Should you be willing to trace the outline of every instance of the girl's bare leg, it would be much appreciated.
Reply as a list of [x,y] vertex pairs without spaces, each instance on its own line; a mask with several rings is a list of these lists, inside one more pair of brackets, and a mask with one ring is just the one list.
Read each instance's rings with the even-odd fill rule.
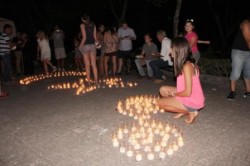
[[113,76],[115,76],[117,67],[117,62],[116,64],[117,60],[117,57],[116,56],[112,56],[112,60],[113,70]]
[[96,62],[96,55],[92,53],[90,53],[90,61],[93,71],[95,82],[98,83],[98,72]]
[[90,78],[90,58],[88,54],[84,54],[83,57],[84,62],[85,66],[86,73],[87,79],[88,81],[92,80]]
[[104,64],[105,72],[105,76],[108,77],[108,66],[109,56],[105,56],[104,59]]
[[47,60],[43,60],[43,64],[45,73],[47,76],[49,74],[47,64]]

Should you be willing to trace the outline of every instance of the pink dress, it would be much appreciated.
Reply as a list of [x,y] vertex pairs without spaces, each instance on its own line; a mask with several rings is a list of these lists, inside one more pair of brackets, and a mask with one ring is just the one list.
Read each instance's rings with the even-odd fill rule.
[[189,42],[192,38],[196,38],[197,39],[195,43],[192,47],[191,49],[193,54],[194,53],[198,52],[197,41],[198,43],[198,35],[194,32],[189,32],[191,33],[187,33],[185,36],[185,37]]
[[[191,108],[199,110],[200,109],[204,107],[205,98],[203,92],[199,77],[199,73],[196,69],[196,75],[192,76],[192,89],[191,96],[187,97],[180,97],[176,96],[176,99],[182,103],[184,105]],[[177,76],[177,92],[181,92],[184,91],[185,87],[185,81],[184,74]]]

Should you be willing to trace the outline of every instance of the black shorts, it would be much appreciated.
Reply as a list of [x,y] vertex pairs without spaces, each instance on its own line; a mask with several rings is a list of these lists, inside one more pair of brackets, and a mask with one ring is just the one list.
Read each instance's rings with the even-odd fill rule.
[[116,50],[115,52],[107,53],[103,54],[106,56],[116,56],[117,54]]
[[127,59],[131,57],[131,50],[127,51],[123,51],[119,50],[117,54],[117,56],[118,58]]

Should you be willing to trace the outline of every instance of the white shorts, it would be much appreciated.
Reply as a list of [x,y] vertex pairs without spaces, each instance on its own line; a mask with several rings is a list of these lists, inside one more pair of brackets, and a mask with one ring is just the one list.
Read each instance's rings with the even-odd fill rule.
[[65,48],[55,48],[55,56],[57,60],[61,59],[65,59],[66,57],[66,55]]

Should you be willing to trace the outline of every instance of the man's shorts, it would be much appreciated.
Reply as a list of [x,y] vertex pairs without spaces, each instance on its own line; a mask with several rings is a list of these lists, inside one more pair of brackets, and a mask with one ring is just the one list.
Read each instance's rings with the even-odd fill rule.
[[55,56],[57,60],[61,59],[65,59],[66,57],[66,55],[65,48],[55,48]]
[[117,54],[118,59],[119,58],[126,59],[130,58],[131,54],[131,50],[127,51],[125,51],[119,50]]

